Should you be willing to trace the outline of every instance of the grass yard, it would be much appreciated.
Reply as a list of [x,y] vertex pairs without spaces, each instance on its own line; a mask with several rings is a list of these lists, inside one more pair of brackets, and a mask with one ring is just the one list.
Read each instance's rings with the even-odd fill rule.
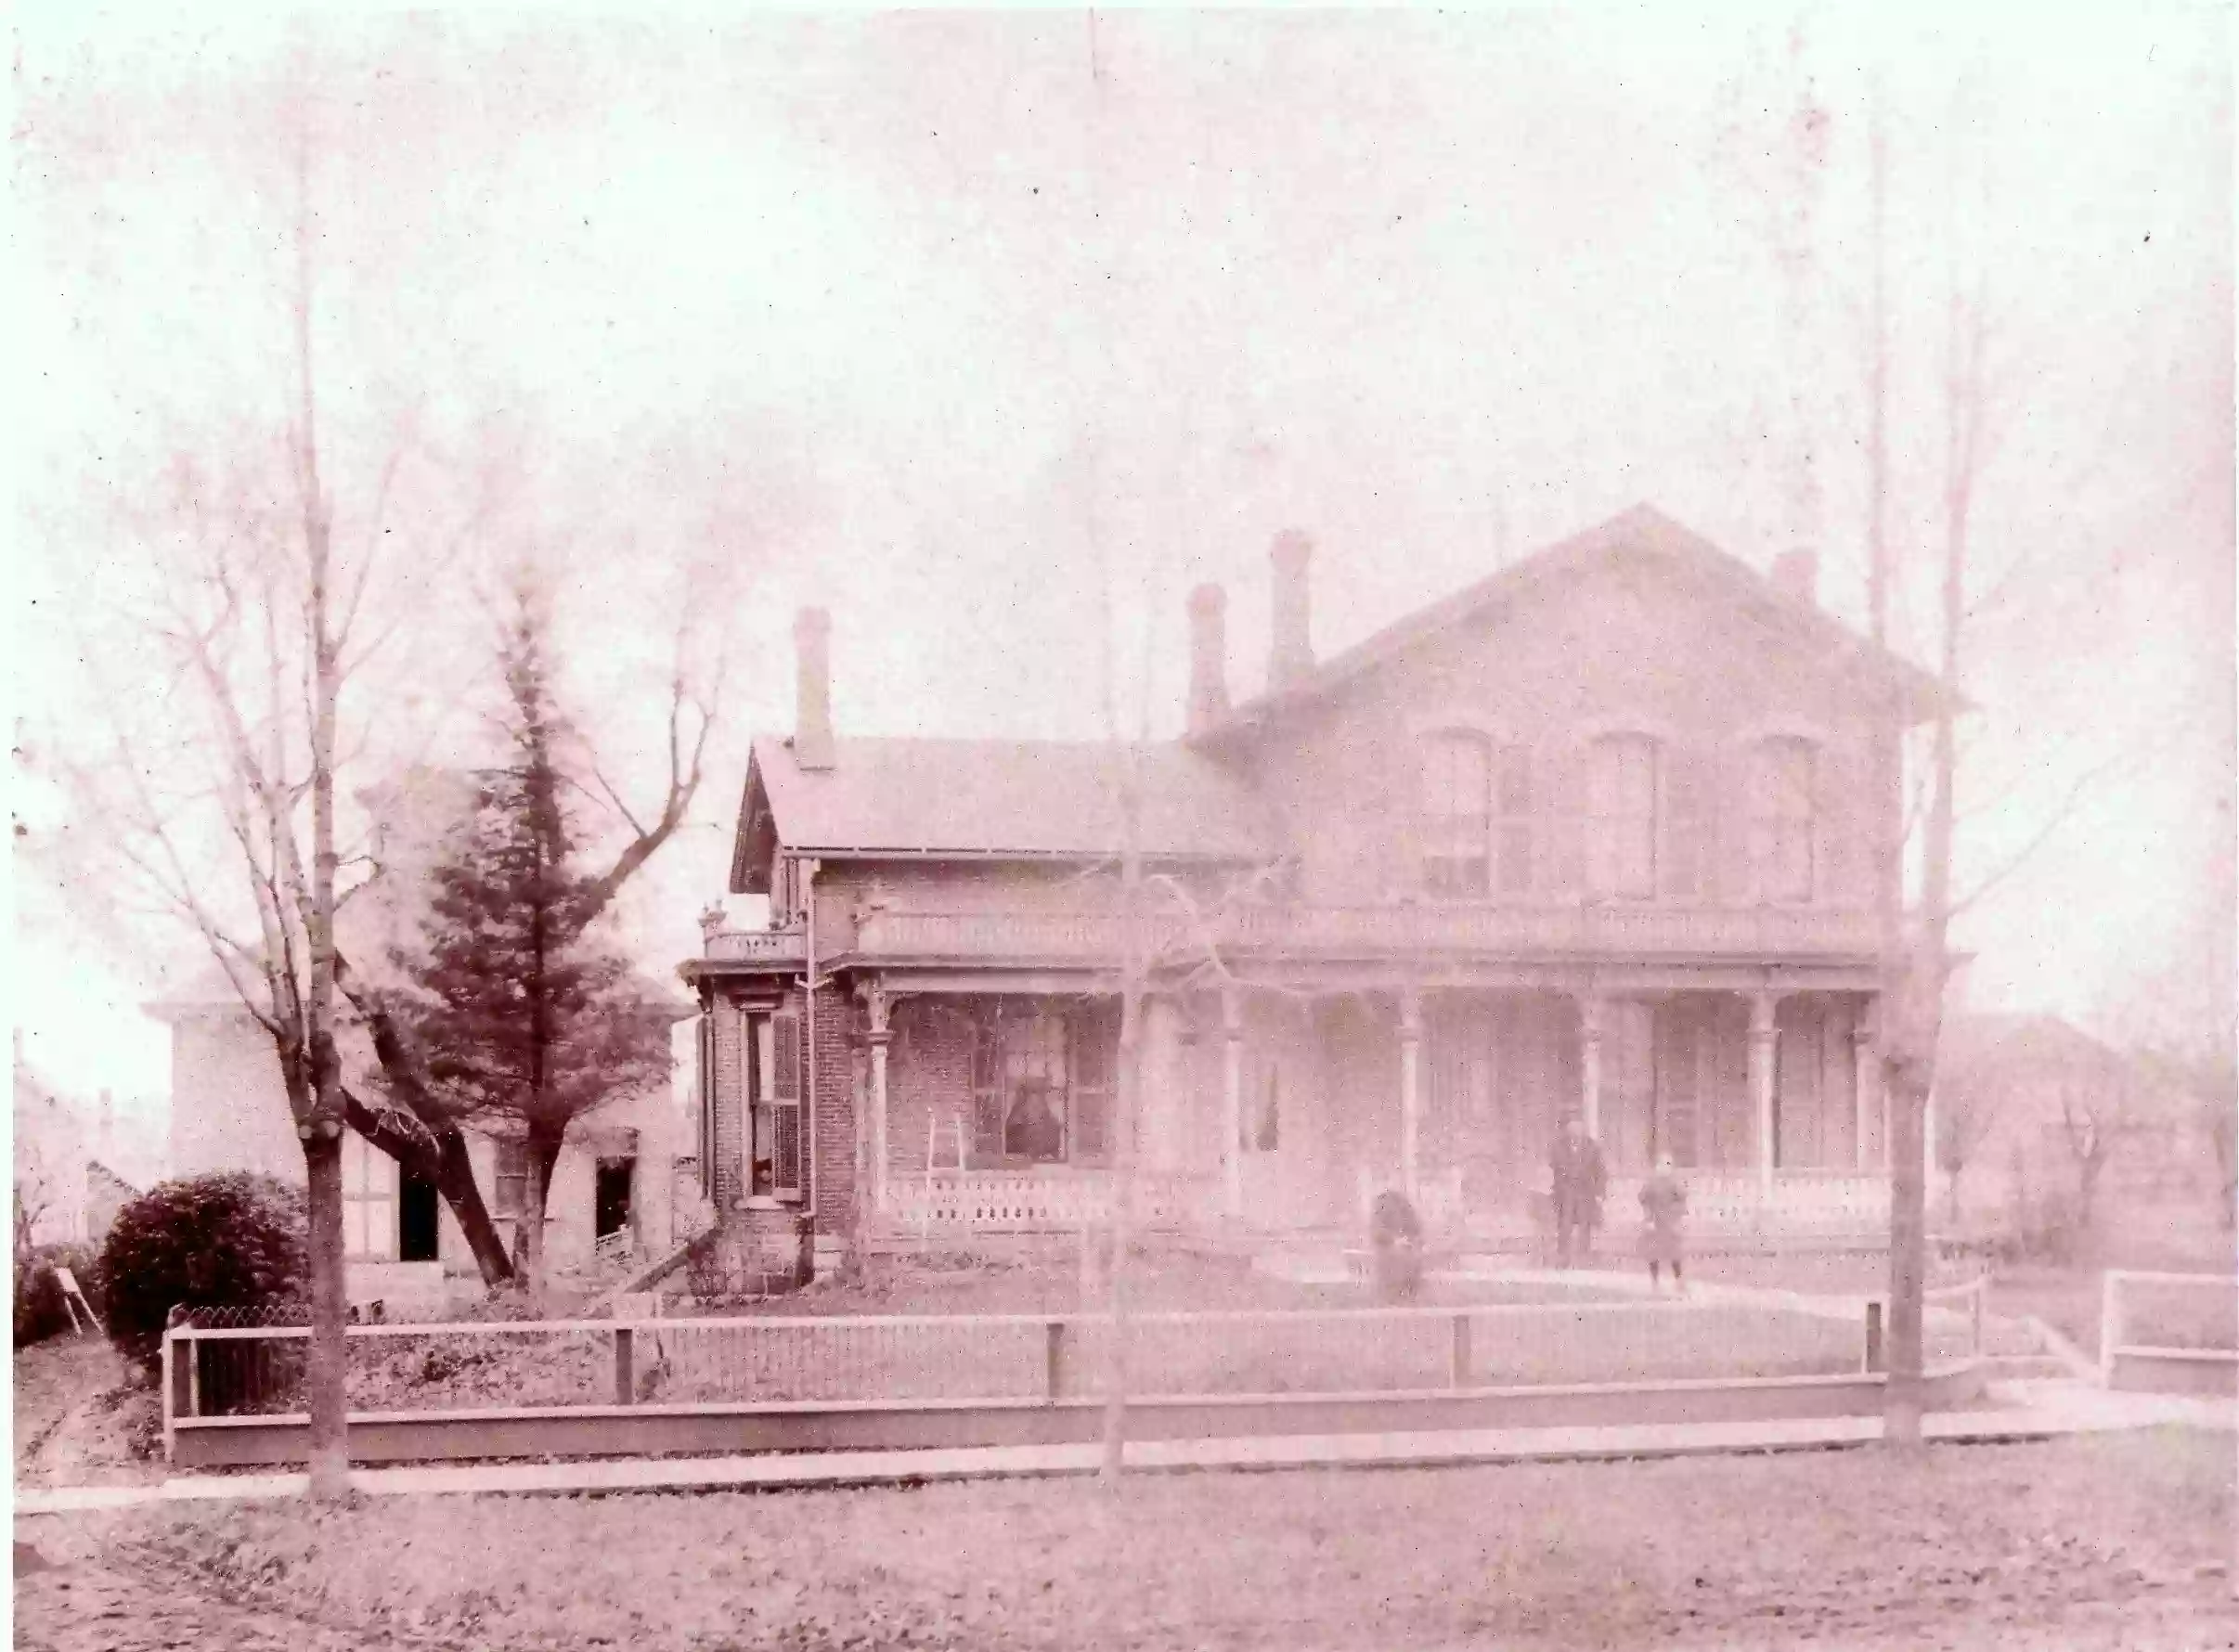
[[[1942,1448],[1915,1462],[1866,1451],[1614,1465],[1133,1478],[1116,1497],[1085,1481],[1020,1482],[862,1491],[589,1499],[382,1499],[329,1511],[296,1504],[161,1507],[35,1525],[43,1550],[310,1616],[332,1628],[481,1648],[783,1646],[1363,1648],[1410,1646],[1556,1649],[1677,1642],[1704,1647],[2223,1645],[2239,1628],[2230,1588],[2234,1457],[2230,1436],[2167,1430],[2014,1447]],[[2165,1641],[2109,1638],[2155,1624],[2173,1630]]]
[[18,1351],[13,1360],[14,1466],[17,1484],[29,1486],[141,1483],[162,1476],[160,1400],[154,1390],[129,1383],[122,1363],[104,1339],[65,1335]]
[[[2091,1266],[2064,1267],[2033,1264],[2000,1267],[1994,1277],[1990,1301],[1994,1313],[2038,1316],[2090,1356],[2099,1349],[2103,1268],[2233,1275],[2239,1252],[2233,1234],[2220,1226],[2212,1213],[2152,1207],[2116,1207],[2104,1212]],[[2175,1346],[2232,1347],[2238,1333],[2239,1280],[2229,1292],[2158,1293],[2142,1299],[2144,1317],[2131,1327],[2136,1338],[2169,1336]]]

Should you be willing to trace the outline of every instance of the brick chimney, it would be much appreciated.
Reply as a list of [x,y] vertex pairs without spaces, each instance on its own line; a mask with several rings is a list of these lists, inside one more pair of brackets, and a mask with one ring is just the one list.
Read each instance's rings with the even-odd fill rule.
[[1222,586],[1206,583],[1194,588],[1188,600],[1190,641],[1190,674],[1187,728],[1191,734],[1199,733],[1220,721],[1229,710],[1226,672],[1224,619],[1225,597]]
[[1294,529],[1277,534],[1269,551],[1273,566],[1271,649],[1269,665],[1269,689],[1278,691],[1292,686],[1311,672],[1314,663],[1311,637],[1308,570],[1313,544],[1304,533]]
[[1773,583],[1785,596],[1805,606],[1816,606],[1816,587],[1818,561],[1817,553],[1809,549],[1794,549],[1779,554],[1773,563],[1770,576]]
[[794,629],[796,655],[796,728],[793,742],[794,760],[802,770],[826,770],[834,766],[834,747],[830,703],[829,663],[830,614],[822,608],[804,608],[798,613]]

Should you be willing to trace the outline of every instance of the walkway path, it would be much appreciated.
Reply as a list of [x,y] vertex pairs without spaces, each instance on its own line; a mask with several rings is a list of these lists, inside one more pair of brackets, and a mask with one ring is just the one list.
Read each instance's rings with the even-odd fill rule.
[[[1313,1466],[1412,1467],[1511,1462],[1642,1459],[1719,1452],[1808,1450],[1866,1445],[1883,1438],[1879,1417],[1833,1417],[1710,1423],[1364,1434],[1133,1442],[1127,1447],[1128,1466],[1142,1471],[1265,1470]],[[773,1490],[1091,1475],[1099,1467],[1098,1447],[1085,1444],[657,1459],[621,1459],[361,1469],[352,1475],[353,1487],[369,1495],[589,1493],[727,1488]],[[1948,1442],[2010,1442],[2169,1424],[2232,1428],[2236,1409],[2229,1402],[2150,1395],[2109,1394],[2070,1380],[1993,1383],[1991,1409],[1931,1415],[1924,1426],[1929,1439]],[[27,1489],[17,1495],[19,1515],[184,1500],[246,1500],[301,1495],[307,1488],[302,1474],[176,1476],[159,1487]]]

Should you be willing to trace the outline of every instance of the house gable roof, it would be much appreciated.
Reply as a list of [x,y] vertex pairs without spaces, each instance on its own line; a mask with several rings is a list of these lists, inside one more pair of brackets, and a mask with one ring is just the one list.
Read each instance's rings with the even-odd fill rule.
[[1812,604],[1789,595],[1762,574],[1654,509],[1643,504],[1502,569],[1390,625],[1359,643],[1320,663],[1299,681],[1238,704],[1221,721],[1192,738],[1191,743],[1210,752],[1246,743],[1260,730],[1327,701],[1359,679],[1405,656],[1430,640],[1485,615],[1545,598],[1562,584],[1630,557],[1651,559],[1692,577],[1708,591],[1775,629],[1786,631],[1834,666],[1870,675],[1898,692],[1909,722],[1931,716],[1941,694],[1940,684],[1922,669],[1854,632]]
[[[803,854],[861,858],[938,857],[1030,859],[1094,859],[1119,854],[1123,839],[1115,750],[1110,743],[951,739],[838,739],[830,768],[803,770],[788,740],[762,738],[753,745],[734,844],[731,892],[768,893],[770,857],[779,846]],[[1137,842],[1147,858],[1245,862],[1266,858],[1272,842],[1262,802],[1236,777],[1214,761],[1176,742],[1141,746],[1142,811]]]

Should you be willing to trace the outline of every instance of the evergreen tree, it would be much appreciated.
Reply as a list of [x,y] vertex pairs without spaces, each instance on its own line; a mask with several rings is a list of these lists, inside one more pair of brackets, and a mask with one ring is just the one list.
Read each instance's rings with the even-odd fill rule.
[[433,870],[420,952],[395,959],[410,985],[408,1017],[431,1079],[452,1105],[524,1144],[527,1176],[514,1243],[519,1268],[534,1287],[542,1283],[542,1228],[551,1172],[570,1122],[610,1098],[661,1081],[668,1061],[667,1017],[631,989],[627,963],[591,927],[602,907],[597,876],[578,870],[558,752],[570,732],[555,703],[544,650],[545,623],[531,594],[519,589],[500,645],[511,762],[481,773],[474,807]]

